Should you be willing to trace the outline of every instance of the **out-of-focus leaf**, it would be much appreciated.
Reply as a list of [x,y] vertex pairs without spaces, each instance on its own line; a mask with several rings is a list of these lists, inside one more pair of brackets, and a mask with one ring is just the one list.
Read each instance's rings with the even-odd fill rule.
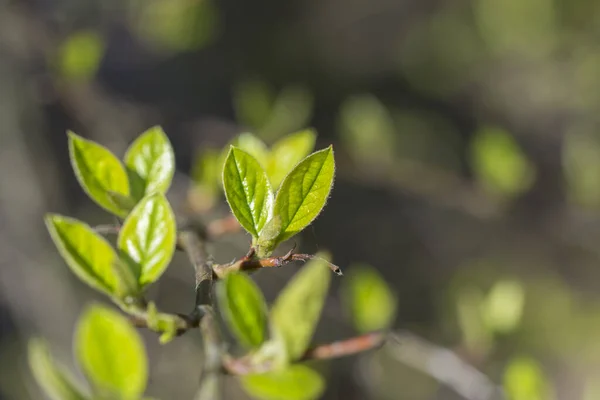
[[271,183],[275,189],[278,187],[285,177],[299,162],[313,151],[315,145],[316,137],[315,131],[311,129],[307,129],[284,137],[276,142],[272,147],[267,170]]
[[47,345],[42,339],[31,339],[28,345],[28,356],[29,366],[37,382],[43,389],[46,394],[53,400],[83,400],[89,398],[75,382],[69,374],[59,365],[53,359]]
[[160,51],[175,52],[181,52],[190,51],[201,48],[211,42],[218,32],[219,24],[219,14],[212,0],[195,1],[185,0],[143,0],[141,1],[133,1],[132,14],[132,26],[138,36],[152,47]]
[[123,399],[138,399],[143,393],[147,382],[148,372],[146,353],[142,340],[127,318],[107,307],[98,305],[87,306],[79,322],[75,336],[75,348],[76,356],[85,374],[101,396],[115,397]]
[[97,33],[92,31],[80,31],[69,36],[60,46],[58,56],[58,67],[61,75],[69,80],[84,81],[93,78],[97,71],[102,58],[104,54],[105,46],[103,38]]
[[489,350],[492,340],[491,333],[484,323],[481,311],[481,305],[484,300],[484,295],[482,291],[474,287],[464,287],[459,291],[456,305],[458,321],[462,332],[464,342],[467,347],[474,352],[485,352]]
[[266,173],[256,159],[246,152],[232,146],[226,159],[223,171],[223,182],[226,198],[234,215],[240,223],[254,238],[258,238],[263,227],[272,215],[273,205],[273,193]]
[[281,231],[276,242],[282,242],[292,237],[301,231],[315,219],[324,207],[332,187],[335,173],[335,166],[332,145],[327,148],[313,153],[297,165],[286,177],[282,183],[275,200],[274,214],[281,218]]
[[377,98],[371,95],[359,95],[345,100],[341,107],[338,124],[342,143],[348,152],[356,159],[380,163],[391,163],[395,160],[396,132],[393,119],[389,112]]
[[[288,360],[293,361],[301,357],[309,345],[320,316],[325,300],[330,281],[331,273],[325,260],[317,258],[306,264],[293,278],[279,295],[271,311],[271,331],[276,340],[282,340],[287,350]],[[317,257],[327,259],[326,255],[318,253]]]
[[359,332],[366,332],[388,328],[396,314],[397,298],[378,271],[372,267],[365,265],[358,265],[351,269],[349,275],[344,281],[343,292],[346,304],[349,305],[354,324],[356,328]]
[[90,286],[111,296],[121,297],[127,294],[132,294],[133,288],[127,287],[127,282],[122,282],[116,268],[121,268],[116,252],[105,239],[95,232],[86,224],[74,219],[54,214],[48,214],[45,218],[47,228],[59,252],[70,268],[80,279]]
[[125,221],[118,237],[118,247],[123,257],[131,266],[134,270],[140,286],[142,287],[156,281],[162,274],[171,260],[175,249],[176,235],[176,227],[175,218],[168,202],[164,195],[160,193],[155,193],[142,199],[129,215]]
[[138,202],[144,196],[155,192],[166,193],[170,187],[175,168],[175,163],[173,150],[168,138],[160,126],[156,126],[149,129],[137,138],[130,146],[127,151],[124,159],[130,181],[132,195]]
[[482,186],[492,193],[505,196],[512,196],[517,195],[527,190],[533,182],[534,176],[534,170],[532,165],[513,138],[509,133],[499,128],[488,127],[480,129],[472,142],[471,155],[473,168]]
[[258,348],[264,341],[267,335],[266,329],[267,325],[267,306],[261,291],[248,275],[237,273],[233,273],[228,275],[217,285],[217,293],[221,310],[229,327],[240,343],[246,347],[252,349]]
[[269,150],[264,142],[258,137],[251,133],[242,133],[235,138],[231,144],[234,146],[243,150],[255,158],[261,165],[266,166],[268,162],[269,156]]
[[523,312],[525,297],[525,293],[522,284],[516,281],[504,280],[498,282],[492,287],[491,291],[487,296],[482,306],[482,312],[483,320],[489,330],[493,332],[508,333],[514,330],[520,322]]
[[261,128],[266,122],[270,115],[274,100],[274,95],[272,91],[265,82],[258,80],[247,80],[237,85],[234,97],[236,112],[238,120],[243,124],[250,127],[255,131]]
[[93,200],[99,205],[110,212],[121,217],[125,217],[128,211],[117,205],[110,196],[108,192],[113,192],[125,197],[129,197],[129,184],[127,175],[125,170],[119,159],[115,156],[106,148],[92,141],[83,138],[70,131],[68,132],[71,163],[77,178],[82,187],[89,196]]
[[241,379],[242,384],[246,392],[256,399],[261,400],[309,400],[318,399],[325,389],[325,385],[321,376],[313,370],[303,365],[294,365],[285,369],[277,370],[262,374],[255,374],[243,376]]
[[299,85],[291,85],[286,87],[277,95],[267,122],[256,131],[260,137],[268,141],[274,140],[288,133],[297,131],[305,127],[312,113],[313,105],[313,98],[312,94],[306,87]]
[[505,370],[504,377],[504,388],[509,400],[550,400],[554,398],[553,390],[547,380],[541,367],[537,361],[527,357],[517,357],[510,361]]
[[565,176],[567,182],[570,198],[581,205],[589,207],[596,207],[600,206],[600,138],[592,133],[569,131],[564,140],[563,157],[563,161]]
[[474,2],[475,17],[482,37],[490,50],[495,53],[504,55],[509,54],[515,54],[529,57],[540,56],[548,53],[556,45],[558,20],[554,2],[550,0],[532,0],[524,2],[517,0],[505,0],[500,2],[493,0],[479,0]]

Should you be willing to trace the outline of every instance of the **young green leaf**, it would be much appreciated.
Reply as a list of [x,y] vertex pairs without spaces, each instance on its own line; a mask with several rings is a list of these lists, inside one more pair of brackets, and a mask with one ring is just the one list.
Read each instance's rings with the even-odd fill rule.
[[397,301],[396,296],[376,269],[365,265],[360,265],[350,270],[350,276],[344,281],[343,292],[345,301],[350,307],[352,318],[356,329],[360,332],[368,332],[387,328],[390,324],[395,316]]
[[510,400],[549,400],[555,398],[551,384],[545,375],[541,365],[535,360],[531,358],[519,356],[511,359],[504,373],[504,389],[507,395]]
[[242,150],[232,146],[226,159],[223,171],[223,182],[225,194],[228,202],[234,215],[240,223],[254,238],[258,237],[264,225],[272,215],[273,197],[271,186],[265,171],[254,157]]
[[106,210],[118,216],[123,217],[127,216],[127,211],[115,203],[109,195],[109,192],[114,192],[125,197],[129,197],[129,183],[126,171],[117,157],[104,147],[92,141],[83,138],[70,131],[68,132],[71,163],[80,184],[89,197]]
[[244,274],[238,273],[233,273],[227,275],[217,287],[217,292],[220,308],[229,327],[240,343],[246,347],[252,349],[257,348],[264,342],[266,335],[267,311],[267,306],[264,298],[260,290],[251,278]]
[[288,360],[294,361],[301,357],[309,345],[323,307],[330,281],[331,274],[324,256],[319,254],[317,258],[312,260],[301,269],[287,285],[277,299],[271,311],[271,330],[275,338],[283,341],[287,350]]
[[272,147],[267,170],[271,183],[276,189],[288,173],[304,158],[314,149],[316,139],[316,135],[315,131],[311,129],[307,129],[284,137],[276,142]]
[[274,214],[281,217],[281,232],[276,240],[280,243],[292,237],[301,231],[316,218],[324,206],[329,195],[333,183],[335,168],[333,150],[331,146],[310,155],[298,164],[286,177],[282,183],[275,200]]
[[29,366],[37,383],[41,386],[46,394],[53,400],[84,400],[89,398],[74,382],[62,367],[54,362],[47,345],[42,339],[31,339],[28,345],[28,356]]
[[174,153],[168,138],[160,126],[154,126],[138,137],[131,145],[127,151],[124,160],[130,180],[132,194],[136,200],[140,200],[144,196],[155,192],[166,193],[170,187],[175,168]]
[[86,224],[74,219],[54,214],[48,214],[45,218],[47,228],[59,252],[70,268],[80,279],[90,286],[111,296],[121,296],[131,294],[126,282],[122,282],[116,269],[119,265],[117,254],[107,241],[93,230]]
[[258,400],[309,400],[318,399],[323,392],[325,388],[324,382],[321,376],[313,370],[303,365],[294,365],[284,369],[276,370],[262,374],[254,374],[243,376],[241,382],[246,392]]
[[122,256],[132,267],[141,287],[156,281],[162,274],[168,265],[174,253],[176,238],[176,227],[175,218],[168,202],[164,195],[159,193],[154,193],[142,199],[127,217],[119,234],[117,242],[119,250]]
[[92,305],[87,308],[79,321],[75,337],[75,350],[76,356],[84,372],[101,396],[115,397],[123,399],[138,399],[143,393],[146,385],[148,374],[147,360],[144,345],[139,335],[127,319],[118,312],[104,306]]

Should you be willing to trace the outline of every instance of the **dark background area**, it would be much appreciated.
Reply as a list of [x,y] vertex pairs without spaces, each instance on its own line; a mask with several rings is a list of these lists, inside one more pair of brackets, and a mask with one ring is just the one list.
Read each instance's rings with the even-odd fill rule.
[[[134,137],[155,123],[163,126],[175,149],[178,172],[169,196],[178,205],[184,204],[193,181],[191,174],[201,149],[222,147],[238,133],[251,130],[270,144],[281,136],[311,126],[318,131],[317,149],[334,144],[337,167],[335,186],[325,211],[297,242],[305,253],[326,248],[344,270],[363,262],[378,269],[400,298],[395,328],[428,341],[427,349],[414,357],[392,350],[335,361],[322,366],[328,377],[327,399],[492,399],[481,394],[460,395],[440,378],[457,372],[435,356],[442,345],[484,373],[484,381],[501,386],[516,379],[520,388],[539,381],[537,392],[513,399],[598,399],[600,362],[600,251],[597,244],[600,237],[600,3],[593,0],[349,0],[236,1],[232,0],[0,1],[0,397],[8,399],[41,398],[29,375],[24,348],[32,334],[47,337],[60,359],[70,363],[72,329],[84,303],[99,298],[71,275],[52,245],[42,221],[45,212],[73,215],[92,224],[110,222],[110,217],[93,204],[79,187],[69,164],[66,130],[97,141],[121,156]],[[162,348],[151,334],[144,332],[152,366],[148,394],[164,399],[189,399],[196,390],[201,354],[198,335],[188,335]],[[193,277],[183,258],[176,259],[163,280],[149,291],[164,309],[185,310],[193,298]],[[317,342],[351,336],[353,332],[343,312],[335,282],[316,338]],[[256,279],[271,300],[296,269],[292,267],[257,274]],[[215,257],[222,262],[244,255],[249,238],[239,235],[215,247]],[[245,396],[235,385],[228,385],[228,399]],[[457,377],[466,388],[476,375]],[[228,212],[223,202],[216,214]]]

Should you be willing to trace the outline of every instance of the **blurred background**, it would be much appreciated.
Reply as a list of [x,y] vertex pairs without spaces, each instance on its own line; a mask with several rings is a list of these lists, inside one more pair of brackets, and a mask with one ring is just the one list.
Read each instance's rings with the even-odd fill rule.
[[[317,149],[334,144],[337,166],[336,184],[324,213],[297,241],[303,253],[329,249],[335,263],[350,272],[358,264],[369,264],[383,276],[398,298],[394,325],[400,341],[376,352],[319,365],[329,382],[326,399],[494,400],[501,387],[510,400],[600,400],[600,2],[589,0],[255,0],[104,0],[0,0],[0,399],[39,399],[43,397],[29,375],[25,351],[27,338],[40,334],[49,340],[58,359],[72,366],[71,340],[77,317],[87,301],[102,300],[70,273],[56,251],[43,224],[43,213],[55,212],[73,216],[92,224],[112,222],[112,218],[89,200],[79,186],[69,164],[66,129],[101,143],[120,156],[135,137],[155,123],[163,126],[175,149],[178,172],[169,196],[180,209],[189,212],[205,149],[219,149],[240,132],[251,131],[270,144],[283,135],[311,126],[318,130]],[[147,394],[163,399],[191,399],[197,387],[201,355],[199,335],[190,334],[161,347],[153,334],[143,332],[151,358],[151,379]],[[193,274],[183,255],[178,255],[164,278],[148,293],[164,310],[185,312],[193,302]],[[356,334],[349,320],[336,279],[315,340],[322,343]],[[241,233],[215,245],[214,257],[222,263],[244,255],[250,239]],[[255,274],[271,301],[298,266]],[[235,383],[229,383],[226,398],[246,398]],[[228,213],[222,200],[215,205],[215,217]]]

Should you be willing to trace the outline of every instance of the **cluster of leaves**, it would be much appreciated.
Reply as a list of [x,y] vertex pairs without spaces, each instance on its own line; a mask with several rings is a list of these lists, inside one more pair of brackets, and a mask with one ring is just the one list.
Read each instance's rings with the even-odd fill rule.
[[[174,174],[174,154],[168,139],[160,127],[153,127],[142,134],[131,144],[122,161],[102,145],[68,132],[71,163],[78,181],[92,200],[122,221],[114,247],[94,228],[79,220],[56,214],[46,215],[47,227],[58,250],[74,274],[91,287],[107,296],[123,311],[160,334],[160,342],[165,343],[189,327],[189,321],[178,315],[158,312],[156,306],[144,298],[145,289],[160,278],[169,264],[176,249],[179,234],[172,209],[165,196]],[[242,364],[246,370],[239,379],[247,391],[258,399],[310,399],[318,397],[324,388],[324,381],[317,372],[300,363],[308,349],[326,298],[331,276],[327,254],[318,254],[289,282],[270,309],[257,285],[238,268],[225,273],[214,273],[219,279],[216,287],[218,307],[226,324],[245,353],[240,359],[224,353],[224,359]],[[312,153],[315,142],[315,132],[308,130],[286,136],[269,148],[252,134],[241,134],[205,169],[203,185],[218,181],[237,221],[252,237],[251,251],[243,260],[260,264],[261,260],[278,260],[282,258],[268,258],[279,244],[300,232],[314,220],[325,205],[333,184],[335,169],[332,146]],[[30,344],[30,361],[34,376],[53,399],[77,399],[100,398],[139,399],[143,397],[148,373],[147,359],[142,341],[127,318],[105,306],[94,304],[84,311],[77,328],[75,354],[92,388],[82,388],[61,365],[53,360],[43,339],[33,339]],[[395,312],[395,297],[374,269],[363,267],[353,270],[344,292],[351,306],[358,330],[364,332],[386,328]]]

